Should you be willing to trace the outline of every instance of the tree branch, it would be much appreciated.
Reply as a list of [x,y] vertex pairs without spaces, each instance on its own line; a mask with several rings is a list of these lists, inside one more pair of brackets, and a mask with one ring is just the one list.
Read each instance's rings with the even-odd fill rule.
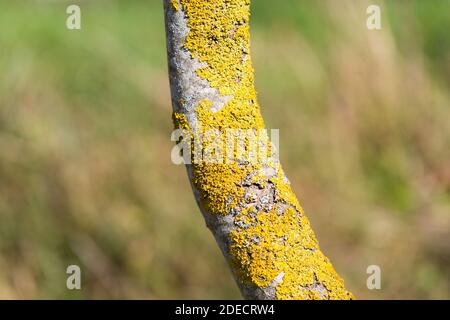
[[[294,194],[277,158],[272,153],[266,162],[248,162],[238,154],[232,163],[216,163],[197,161],[186,165],[194,194],[208,227],[212,232],[230,266],[237,283],[244,297],[250,299],[352,299],[352,294],[345,289],[343,282],[320,249],[308,220]],[[250,0],[164,0],[169,70],[175,128],[187,129],[193,139],[197,138],[207,130],[215,129],[224,134],[227,129],[238,129],[263,132],[262,140],[268,142],[253,83],[253,69],[250,56],[250,37],[249,32]],[[205,154],[208,143],[202,143],[200,152]],[[248,141],[243,148],[248,152],[250,148]],[[236,156],[234,148],[231,155],[229,151],[226,156]],[[195,158],[196,152],[192,149],[191,159]]]

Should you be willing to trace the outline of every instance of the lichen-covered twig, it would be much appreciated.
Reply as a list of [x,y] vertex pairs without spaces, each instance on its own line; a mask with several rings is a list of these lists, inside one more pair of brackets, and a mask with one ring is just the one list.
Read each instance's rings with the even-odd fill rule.
[[[187,165],[188,173],[196,199],[207,223],[229,264],[244,297],[250,299],[352,299],[352,294],[345,289],[343,281],[335,271],[329,261],[320,250],[308,220],[291,188],[278,160],[274,156],[267,161],[255,163],[238,159],[231,163],[195,162]],[[202,130],[215,129],[221,131],[228,129],[260,130],[265,127],[256,98],[250,52],[249,20],[250,12],[250,0],[164,0],[170,80],[175,127],[188,130],[194,137],[198,132],[198,127],[202,125]]]

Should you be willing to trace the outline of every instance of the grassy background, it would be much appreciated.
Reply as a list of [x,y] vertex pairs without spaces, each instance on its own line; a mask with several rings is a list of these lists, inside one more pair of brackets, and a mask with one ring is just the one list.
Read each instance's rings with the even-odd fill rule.
[[[171,108],[168,87],[162,1],[69,1],[82,5],[82,30],[69,32],[65,26],[67,1],[0,1],[0,298],[240,298],[238,292],[225,263],[194,202],[184,168],[170,163]],[[450,35],[450,2],[446,0],[422,1],[370,1],[382,6],[382,31],[370,31],[365,28],[367,1],[288,1],[254,0],[252,6],[252,47],[259,97],[268,128],[280,128],[281,161],[312,223],[322,247],[358,298],[450,298]],[[70,264],[82,266],[82,291],[67,291],[65,269]],[[375,263],[382,269],[382,289],[370,291],[366,286],[366,268]]]

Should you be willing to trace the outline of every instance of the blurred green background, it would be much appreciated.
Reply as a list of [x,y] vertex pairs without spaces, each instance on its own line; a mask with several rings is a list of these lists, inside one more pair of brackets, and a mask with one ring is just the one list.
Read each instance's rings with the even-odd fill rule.
[[[173,165],[170,160],[172,122],[166,58],[162,1],[20,1],[0,0],[0,298],[139,298],[160,299],[241,298],[227,266],[194,201],[184,167]],[[256,72],[256,86],[268,128],[280,128],[281,161],[309,217],[323,249],[357,297],[371,299],[450,298],[450,0],[378,1],[252,0],[252,54]],[[382,7],[382,31],[369,31],[366,27],[366,8],[371,3]],[[66,290],[66,267],[74,263],[82,268],[82,291]],[[73,3],[81,5],[82,30],[66,30],[66,6]],[[366,289],[366,267],[373,264],[382,267],[382,290]]]

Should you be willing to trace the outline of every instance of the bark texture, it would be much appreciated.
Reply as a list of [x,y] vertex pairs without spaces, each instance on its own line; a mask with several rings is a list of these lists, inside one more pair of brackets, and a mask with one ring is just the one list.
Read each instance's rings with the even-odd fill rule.
[[[326,256],[320,251],[318,243],[307,219],[276,157],[269,157],[268,161],[254,163],[242,158],[232,150],[235,160],[231,163],[209,163],[201,161],[186,165],[194,194],[208,227],[212,232],[230,267],[243,296],[248,299],[352,299],[352,294],[345,289],[343,281],[335,271]],[[250,0],[164,0],[169,70],[175,128],[187,129],[192,137],[198,137],[205,130],[215,129],[220,133],[228,129],[261,130],[265,127],[256,98],[250,52],[250,36],[249,32]],[[204,152],[208,144],[202,144],[200,150],[192,151],[192,159],[196,152]],[[268,141],[267,134],[261,140]],[[250,149],[248,143],[245,148]]]

